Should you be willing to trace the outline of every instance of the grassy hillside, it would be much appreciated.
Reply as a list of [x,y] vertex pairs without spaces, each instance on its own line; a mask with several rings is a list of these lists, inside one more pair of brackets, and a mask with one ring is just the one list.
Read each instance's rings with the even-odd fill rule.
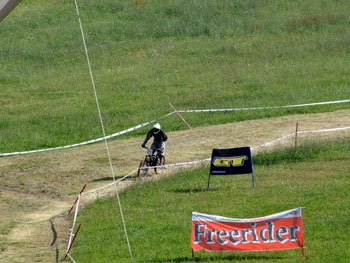
[[[136,262],[189,262],[191,258],[190,236],[191,232],[191,212],[195,211],[237,218],[259,217],[301,206],[303,211],[304,238],[306,249],[306,258],[301,258],[301,250],[249,253],[233,253],[207,252],[203,251],[196,253],[196,262],[208,261],[217,262],[237,261],[256,262],[347,262],[350,256],[348,246],[350,240],[348,235],[349,229],[349,175],[350,145],[349,141],[311,144],[301,147],[296,151],[292,149],[254,156],[256,185],[253,190],[250,175],[224,176],[213,176],[210,191],[206,189],[208,177],[208,166],[195,170],[181,172],[165,179],[139,184],[122,192],[121,198],[132,250]],[[78,221],[82,226],[71,253],[77,262],[131,262],[126,243],[116,200],[114,199],[101,200],[80,211]]]
[[[350,1],[330,1],[324,0],[298,1],[224,0],[220,1],[202,0],[174,0],[170,1],[142,0],[99,1],[81,0],[79,6],[98,94],[107,134],[115,132],[155,118],[171,111],[168,102],[172,102],[178,109],[190,109],[267,106],[294,104],[343,99],[348,99],[349,82]],[[0,25],[0,152],[26,150],[71,144],[102,136],[74,3],[70,1],[56,0],[52,1],[35,0],[22,2]],[[297,109],[214,114],[184,114],[191,126],[221,123],[301,112],[329,111],[350,106],[348,105]],[[174,116],[161,122],[167,130],[183,129],[183,124]],[[146,133],[144,128],[134,134]]]

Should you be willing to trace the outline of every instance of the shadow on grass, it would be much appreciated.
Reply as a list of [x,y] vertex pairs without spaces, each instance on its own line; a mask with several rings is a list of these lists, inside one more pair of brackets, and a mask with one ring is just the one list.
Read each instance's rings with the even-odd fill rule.
[[219,190],[217,188],[213,188],[207,189],[207,187],[202,187],[204,188],[191,188],[179,189],[181,188],[176,189],[172,189],[169,191],[176,193],[198,193],[210,191],[215,191]]
[[201,257],[197,257],[195,256],[194,258],[190,257],[182,257],[170,259],[167,259],[151,260],[147,262],[206,262],[227,261],[239,261],[243,262],[247,260],[257,260],[261,261],[276,260],[285,260],[286,258],[287,257],[275,256],[266,256],[260,255],[262,256],[256,255],[244,255],[246,256],[238,255],[229,255],[225,256],[219,256]]
[[[91,182],[98,182],[109,181],[113,181],[113,177],[102,177],[104,178],[100,178],[89,181]],[[124,179],[123,180],[123,181],[128,180],[132,180],[130,179],[134,180],[134,177],[128,177]],[[115,179],[117,180],[123,178],[123,176],[116,176]]]

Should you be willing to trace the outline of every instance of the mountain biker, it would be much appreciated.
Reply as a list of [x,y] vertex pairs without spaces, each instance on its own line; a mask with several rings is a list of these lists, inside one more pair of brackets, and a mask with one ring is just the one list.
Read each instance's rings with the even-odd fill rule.
[[141,144],[142,148],[145,148],[145,146],[149,139],[153,136],[154,138],[153,142],[151,146],[152,154],[156,151],[158,151],[159,156],[160,154],[161,161],[164,160],[165,144],[168,138],[164,131],[161,128],[160,124],[158,123],[156,123],[153,127],[147,134],[145,139],[142,145]]

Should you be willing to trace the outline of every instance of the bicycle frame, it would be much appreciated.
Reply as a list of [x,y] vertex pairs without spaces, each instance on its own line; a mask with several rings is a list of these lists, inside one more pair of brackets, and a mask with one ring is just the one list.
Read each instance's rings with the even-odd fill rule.
[[151,148],[145,147],[145,149],[147,149],[146,157],[145,157],[146,159],[148,155],[149,156],[151,164],[151,166],[155,166],[156,164],[157,158],[160,158],[161,156],[161,155],[158,150],[153,151]]
[[165,160],[164,158],[157,150],[155,151],[147,147],[143,147],[148,150],[144,159],[141,163],[139,168],[137,176],[140,177],[140,176],[143,177],[147,175],[148,174],[148,170],[150,167],[154,167],[154,170],[156,174],[157,172],[157,166],[159,169],[159,166],[163,159],[163,165]]

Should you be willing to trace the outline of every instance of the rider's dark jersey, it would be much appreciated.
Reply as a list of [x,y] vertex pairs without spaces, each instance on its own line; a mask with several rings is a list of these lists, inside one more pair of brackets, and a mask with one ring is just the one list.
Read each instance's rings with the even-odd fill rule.
[[158,130],[154,128],[148,132],[148,133],[145,139],[143,144],[145,145],[152,136],[154,137],[154,141],[158,143],[161,143],[167,141],[168,138],[164,131],[161,128],[158,133],[154,133]]

